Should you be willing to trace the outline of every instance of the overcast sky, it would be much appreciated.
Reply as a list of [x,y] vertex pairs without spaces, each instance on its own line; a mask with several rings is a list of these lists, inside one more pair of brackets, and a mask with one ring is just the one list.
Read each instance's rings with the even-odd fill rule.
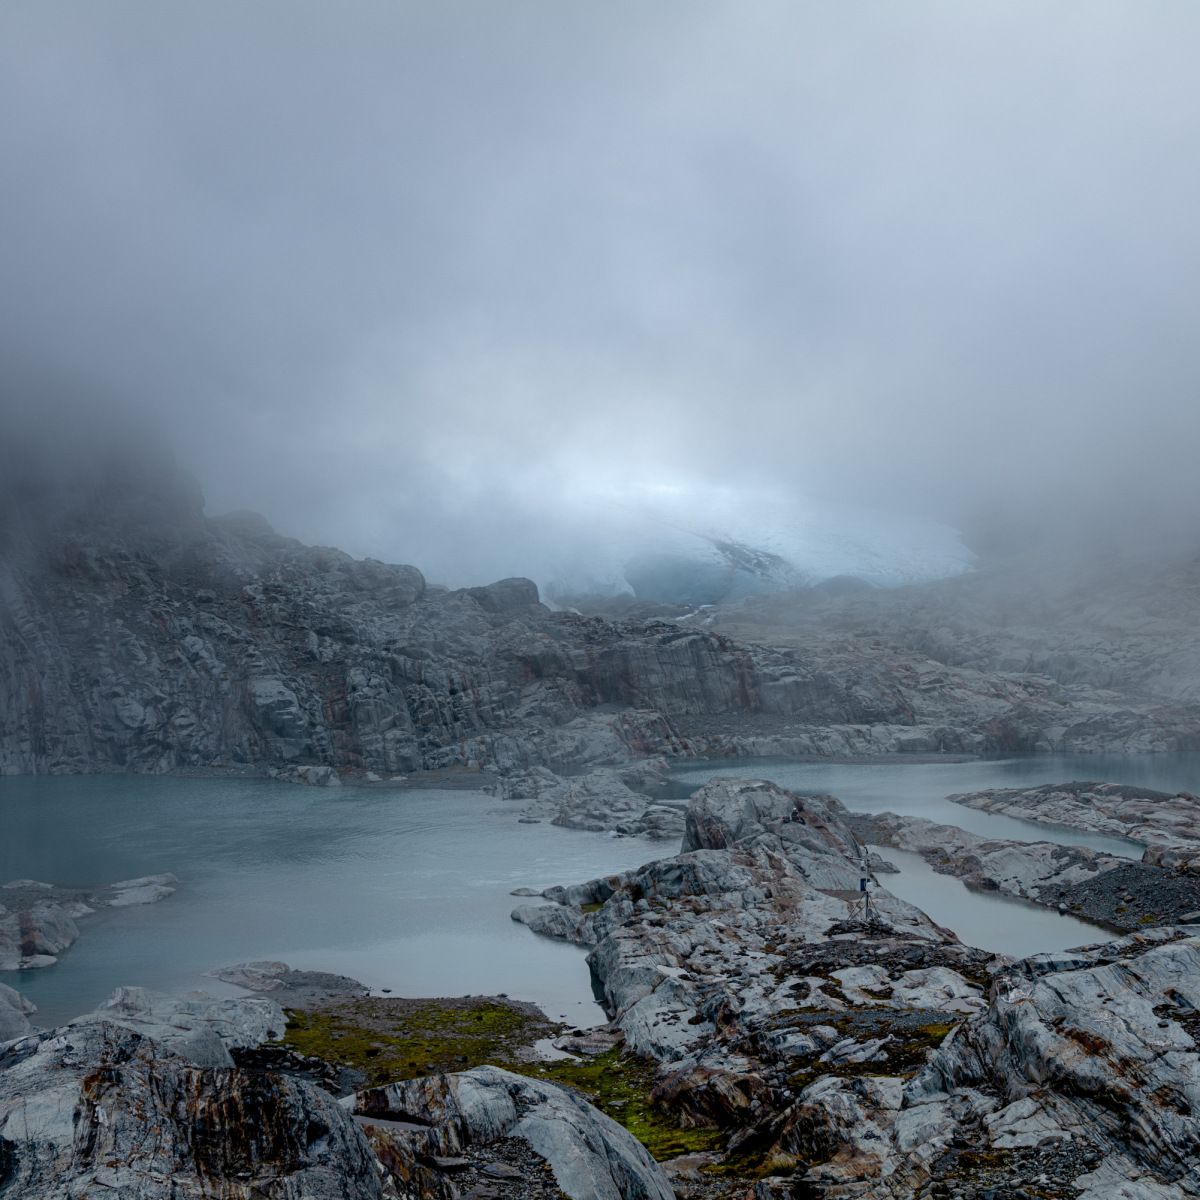
[[254,507],[287,533],[414,562],[451,542],[469,557],[540,510],[559,515],[592,498],[654,488],[764,488],[885,507],[979,529],[985,519],[1054,521],[1062,512],[1161,522],[1195,507],[1200,418],[1200,10],[1194,3],[758,2],[404,2],[0,0],[0,364],[12,411],[44,403],[43,374],[100,407],[116,399],[157,423],[201,481],[213,510]]

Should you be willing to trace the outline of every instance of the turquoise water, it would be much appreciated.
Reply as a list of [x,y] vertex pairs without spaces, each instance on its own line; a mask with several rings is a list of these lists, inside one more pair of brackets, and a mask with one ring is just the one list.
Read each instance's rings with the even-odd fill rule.
[[181,879],[176,894],[155,905],[102,912],[80,920],[81,938],[51,968],[0,975],[39,1005],[36,1022],[51,1025],[90,1010],[117,985],[134,984],[170,991],[199,987],[226,995],[234,990],[201,976],[207,970],[249,959],[281,959],[296,967],[340,972],[403,996],[503,993],[537,1002],[553,1015],[590,1024],[600,1019],[582,949],[537,937],[509,918],[513,887],[575,882],[641,864],[664,851],[645,842],[516,822],[517,806],[474,792],[330,790],[259,781],[162,779],[136,776],[0,777],[0,879],[29,878],[64,884],[97,884],[169,870]]

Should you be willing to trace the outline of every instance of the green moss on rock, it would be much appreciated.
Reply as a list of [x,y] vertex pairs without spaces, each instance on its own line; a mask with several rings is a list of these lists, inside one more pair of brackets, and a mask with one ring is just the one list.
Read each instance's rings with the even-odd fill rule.
[[727,1135],[714,1129],[682,1128],[674,1118],[652,1105],[650,1095],[655,1083],[653,1064],[614,1048],[601,1055],[577,1062],[566,1060],[547,1063],[526,1063],[512,1068],[531,1077],[548,1080],[572,1088],[607,1115],[622,1125],[642,1143],[656,1160],[664,1161],[686,1153],[720,1150]]
[[365,1074],[370,1087],[431,1074],[466,1070],[485,1063],[512,1067],[536,1040],[559,1033],[565,1027],[549,1022],[534,1006],[483,998],[413,1000],[400,998],[348,997],[306,1010],[289,1010],[284,1044],[296,1052],[356,1068]]

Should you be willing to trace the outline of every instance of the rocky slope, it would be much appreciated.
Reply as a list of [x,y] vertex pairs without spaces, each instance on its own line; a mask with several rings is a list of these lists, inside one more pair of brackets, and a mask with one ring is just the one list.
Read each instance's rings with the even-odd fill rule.
[[1189,700],[1123,693],[1025,670],[931,660],[911,638],[823,633],[792,645],[743,645],[713,628],[678,621],[615,620],[547,610],[527,579],[453,592],[427,587],[418,569],[366,560],[278,536],[253,514],[206,519],[198,491],[172,471],[150,464],[90,479],[67,493],[5,493],[0,499],[0,772],[270,768],[309,782],[331,782],[345,773],[382,777],[455,766],[499,772],[616,761],[643,754],[875,754],[905,751],[1168,749],[1200,744],[1200,708]]
[[869,638],[907,649],[943,666],[993,673],[1033,674],[1055,681],[1066,701],[1100,688],[1129,697],[1191,702],[1200,696],[1200,560],[1193,546],[1152,547],[1140,552],[1066,551],[1055,556],[1031,553],[987,561],[977,571],[951,579],[893,589],[832,590],[813,588],[772,596],[759,596],[693,617],[728,636],[787,646],[808,644],[812,639],[834,641]]

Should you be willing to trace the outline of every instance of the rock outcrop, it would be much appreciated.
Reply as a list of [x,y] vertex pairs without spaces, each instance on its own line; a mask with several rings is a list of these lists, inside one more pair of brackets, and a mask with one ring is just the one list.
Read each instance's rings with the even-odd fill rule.
[[[770,785],[721,783],[701,790],[690,806],[685,853],[616,877],[546,892],[556,904],[513,913],[546,932],[595,944],[589,957],[611,1013],[610,1034],[659,1064],[656,1102],[687,1124],[714,1126],[726,1131],[725,1165],[793,1178],[780,1189],[791,1196],[907,1199],[915,1195],[1000,1196],[1022,1187],[1047,1196],[1176,1198],[1200,1193],[1195,1157],[1200,1131],[1192,1100],[1200,1091],[1200,926],[1163,926],[1108,943],[1016,961],[965,948],[951,935],[875,892],[876,913],[853,909],[831,888],[812,887],[801,873],[823,858],[852,867],[844,850],[854,845],[853,818],[831,798],[791,797]],[[780,822],[798,806],[806,825]],[[812,845],[787,838],[803,828]]]
[[0,1196],[7,1200],[65,1200],[69,1197],[110,1196],[117,1200],[176,1200],[217,1196],[282,1200],[300,1196],[317,1200],[382,1200],[381,1174],[363,1132],[331,1094],[280,1074],[234,1068],[227,1051],[258,1035],[266,1001],[213,1001],[211,997],[169,998],[124,988],[106,1007],[57,1030],[36,1032],[0,1045]]
[[356,1094],[348,1103],[365,1125],[376,1153],[394,1175],[420,1196],[438,1196],[451,1200],[457,1193],[450,1176],[467,1163],[462,1154],[473,1147],[485,1147],[508,1137],[522,1140],[549,1166],[558,1189],[573,1200],[675,1200],[667,1177],[645,1149],[627,1130],[565,1088],[485,1065],[462,1073],[411,1080]]
[[681,837],[684,831],[683,804],[656,802],[636,788],[667,782],[666,761],[660,758],[632,762],[620,768],[596,768],[584,775],[562,777],[544,767],[515,773],[484,789],[505,799],[527,801],[521,811],[521,819],[526,822],[546,820],[561,827],[642,837],[653,840],[671,840]]
[[0,1043],[20,1037],[30,1032],[31,1027],[28,1018],[29,1014],[36,1012],[36,1005],[12,988],[0,983]]
[[77,940],[79,931],[76,921],[103,907],[125,907],[156,902],[173,894],[178,881],[171,873],[122,881],[99,889],[71,889],[29,879],[15,880],[0,886],[0,971],[32,969],[50,966],[57,962],[57,956]]
[[1027,843],[1006,839],[990,839],[947,824],[886,812],[854,817],[853,826],[863,840],[922,855],[938,873],[959,876],[968,886],[989,890],[1057,907],[1072,887],[1123,866],[1130,860],[1085,847],[1069,846],[1054,842]]
[[[565,1088],[492,1067],[415,1079],[334,1099],[329,1075],[314,1075],[310,1064],[270,1044],[284,1029],[284,1013],[272,998],[219,999],[200,993],[175,996],[121,987],[99,1009],[52,1031],[22,1028],[0,1044],[0,1199],[61,1200],[111,1194],[116,1200],[179,1200],[221,1197],[231,1200],[457,1200],[467,1182],[480,1200],[498,1186],[515,1200],[568,1196],[573,1200],[675,1200],[667,1178],[642,1145],[622,1127]],[[275,962],[242,965],[243,979],[292,996],[313,987],[315,977]],[[0,1014],[32,1010],[14,991],[0,987]]]
[[1168,867],[1200,858],[1200,799],[1186,792],[1171,794],[1134,786],[1097,782],[1073,782],[1026,789],[994,789],[981,792],[950,795],[948,800],[978,810],[1124,838],[1147,845],[1144,861]]

